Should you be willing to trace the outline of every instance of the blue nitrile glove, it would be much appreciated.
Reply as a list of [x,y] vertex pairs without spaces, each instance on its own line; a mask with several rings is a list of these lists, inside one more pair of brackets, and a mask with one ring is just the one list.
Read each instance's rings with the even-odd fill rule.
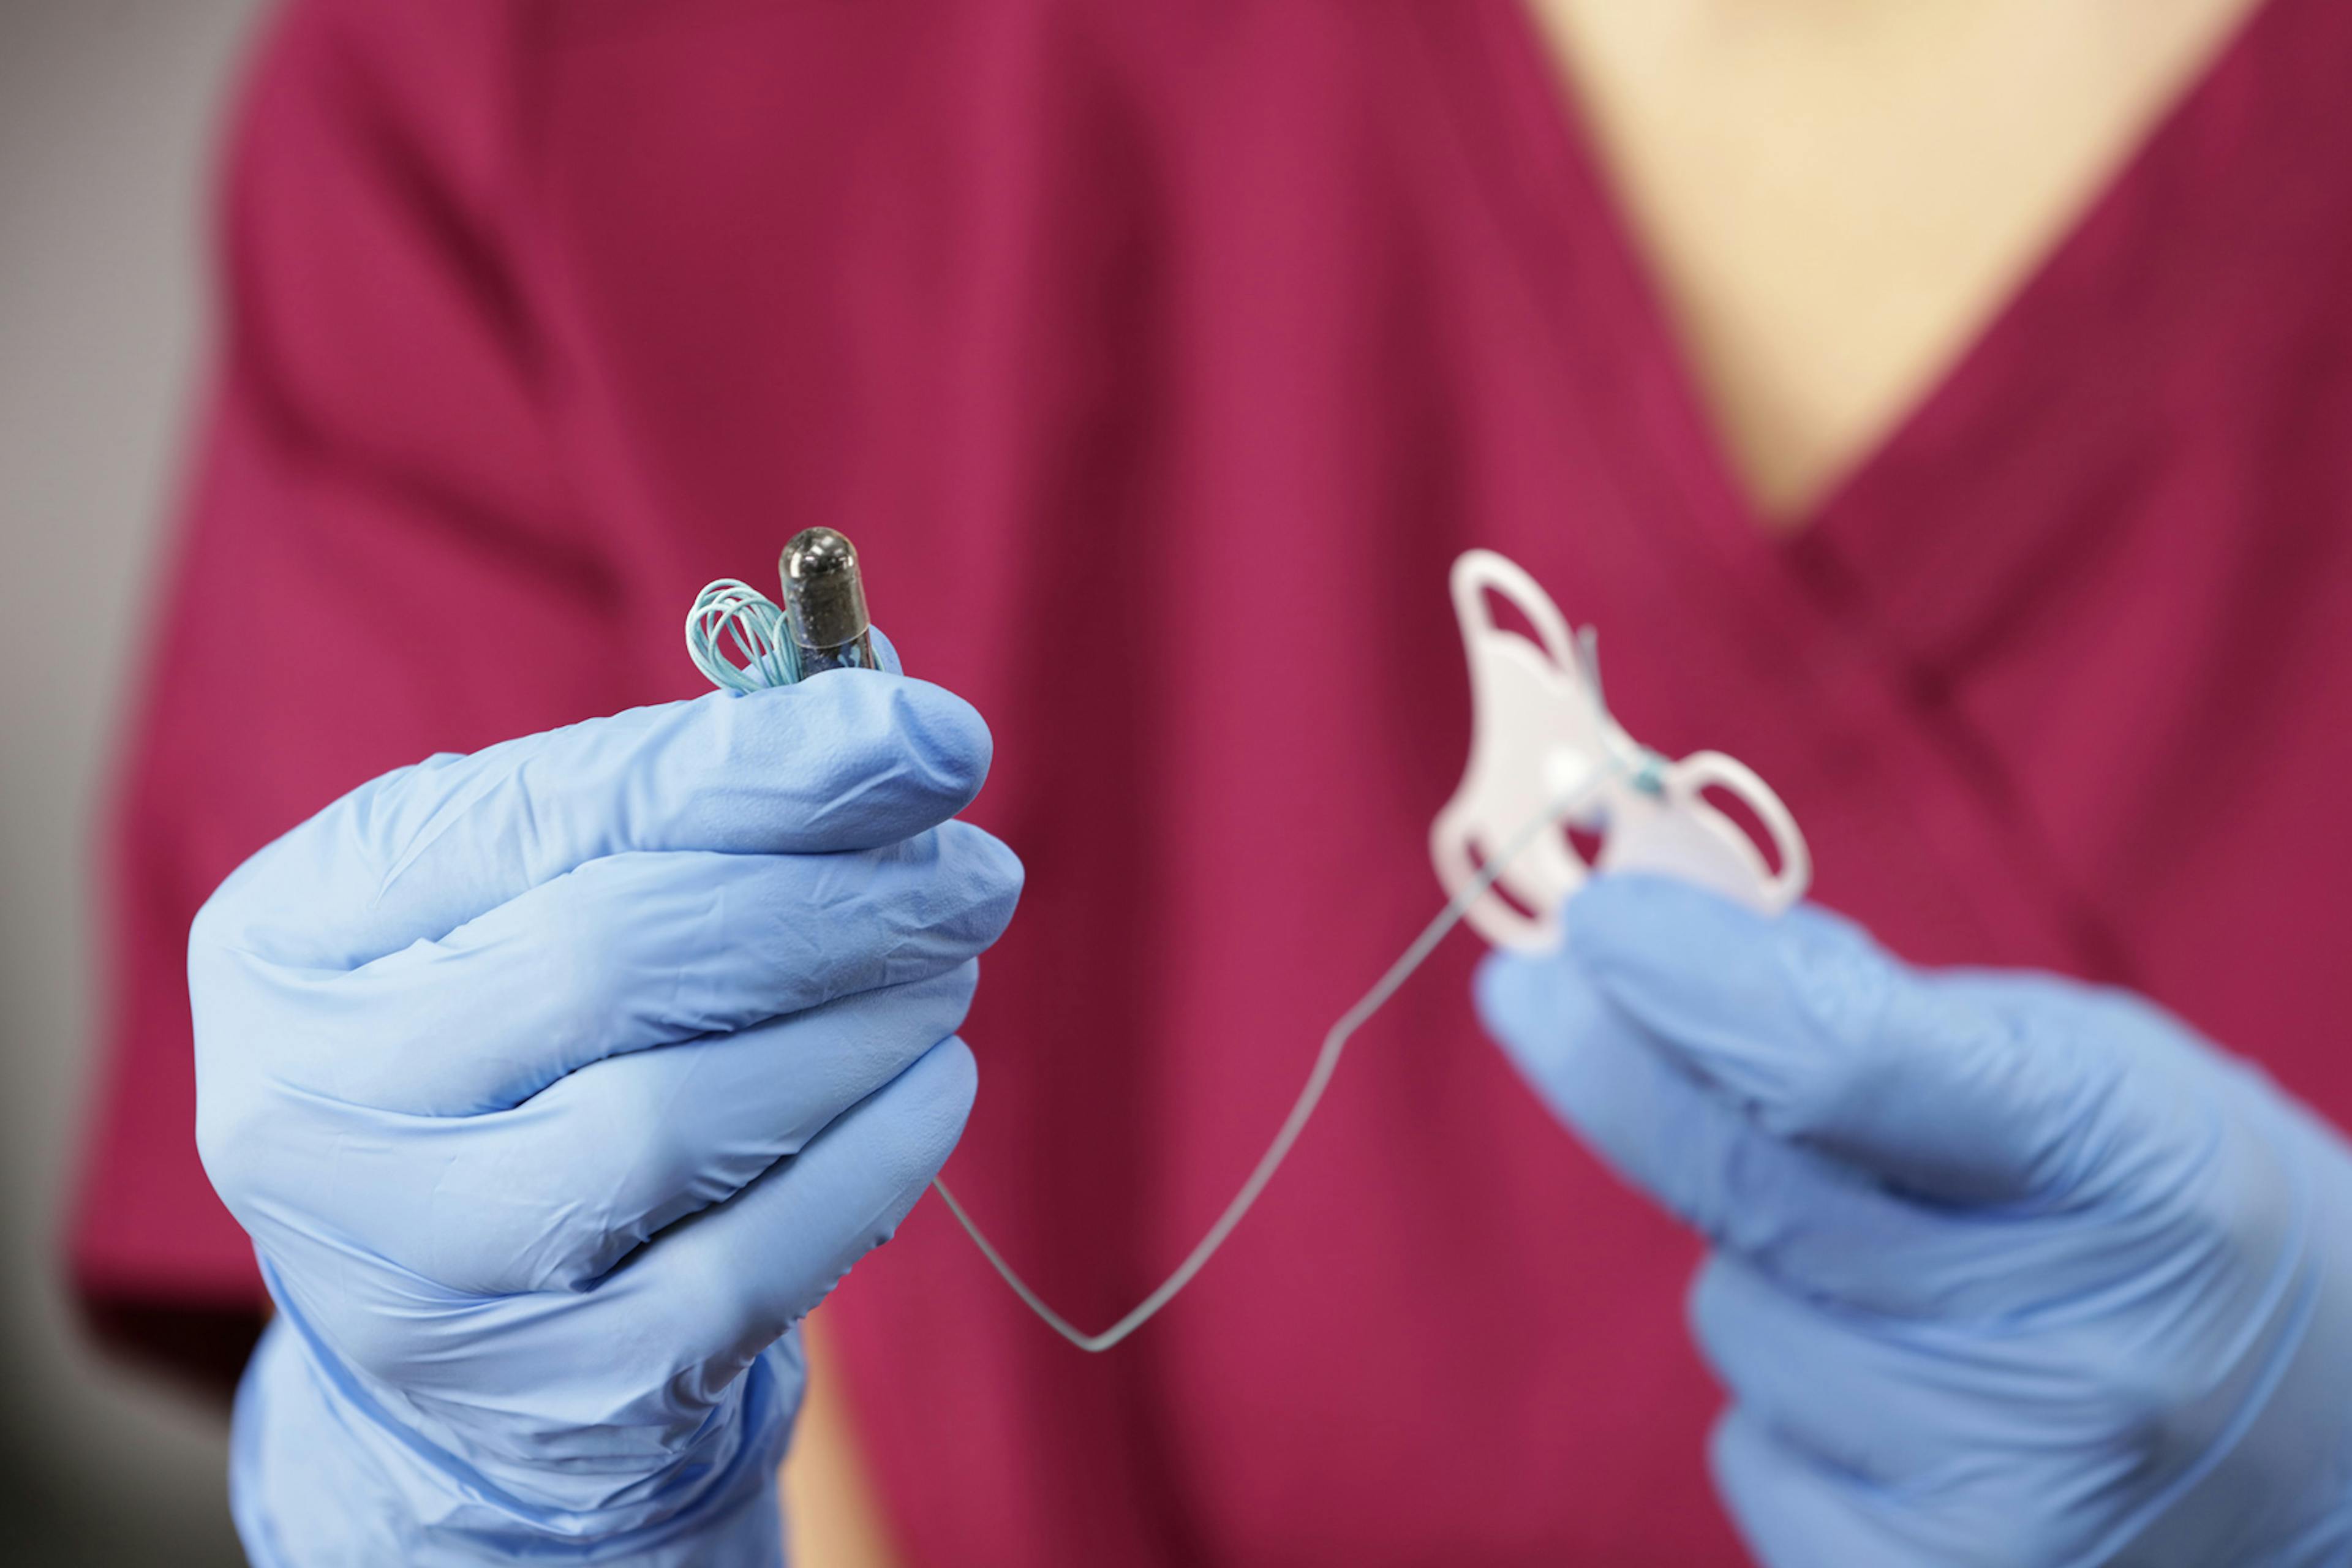
[[240,1390],[232,1467],[233,1509],[257,1564],[471,1564],[522,1559],[661,1565],[774,1563],[782,1554],[773,1476],[803,1386],[794,1323],[907,1214],[959,1136],[975,1089],[971,1056],[954,1037],[975,985],[976,958],[1010,920],[1021,869],[1003,845],[951,817],[981,786],[990,745],[979,716],[947,691],[896,675],[850,669],[787,689],[646,708],[395,772],[362,787],[253,858],[213,895],[191,933],[201,1149],[213,1183],[254,1238],[278,1312]]
[[1658,878],[1599,878],[1570,902],[1561,952],[1489,960],[1478,981],[1481,1013],[1540,1095],[1622,1173],[1714,1244],[1691,1304],[1696,1336],[1733,1399],[1712,1446],[1717,1486],[1757,1554],[1776,1568],[2091,1565],[2278,1568],[2352,1562],[2352,1158],[2337,1135],[2261,1076],[2141,999],[2034,973],[1916,971],[1890,958],[1849,923],[1811,908],[1772,921]]

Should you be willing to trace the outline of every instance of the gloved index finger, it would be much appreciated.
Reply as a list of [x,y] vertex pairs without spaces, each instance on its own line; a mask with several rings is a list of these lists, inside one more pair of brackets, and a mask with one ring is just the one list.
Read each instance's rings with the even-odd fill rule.
[[470,754],[440,756],[364,784],[264,851],[227,881],[200,917],[197,937],[243,946],[284,963],[345,968],[445,933],[526,890],[595,858],[627,851],[698,850],[742,853],[826,853],[882,847],[936,826],[967,805],[984,780],[992,749],[986,726],[971,706],[938,686],[877,671],[839,670],[786,688],[645,707],[501,743]]
[[1843,1158],[1921,1195],[1959,1201],[2004,1201],[2047,1194],[2064,1184],[2086,1112],[2099,1104],[2111,1075],[2063,1039],[2022,1040],[2008,1018],[1911,971],[1847,921],[1809,906],[1768,918],[1672,879],[1622,875],[1595,879],[1567,907],[1568,949],[1610,1000],[1628,1013],[1665,1054],[1738,1101],[1764,1129]]

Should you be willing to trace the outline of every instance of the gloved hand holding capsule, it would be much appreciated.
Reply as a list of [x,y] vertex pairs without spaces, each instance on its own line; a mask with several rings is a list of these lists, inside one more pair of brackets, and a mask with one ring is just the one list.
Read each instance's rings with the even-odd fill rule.
[[252,1236],[278,1312],[240,1391],[232,1500],[257,1561],[466,1563],[547,1555],[653,1565],[777,1560],[776,1465],[803,1389],[791,1329],[908,1210],[958,1138],[974,1091],[973,1060],[957,1037],[984,950],[1010,920],[1022,873],[1003,845],[952,817],[982,785],[991,751],[980,716],[946,690],[879,669],[844,669],[787,689],[645,708],[401,770],[363,785],[250,859],[205,904],[190,939],[202,1152],[215,1185]]

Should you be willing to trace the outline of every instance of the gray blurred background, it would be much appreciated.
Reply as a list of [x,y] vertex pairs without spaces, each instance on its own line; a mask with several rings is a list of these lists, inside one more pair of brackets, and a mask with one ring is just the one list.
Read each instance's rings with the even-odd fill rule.
[[0,0],[0,1562],[61,1564],[240,1563],[224,1504],[225,1424],[216,1413],[100,1363],[77,1336],[60,1278],[58,1230],[90,1080],[93,831],[166,501],[176,478],[181,415],[205,341],[202,231],[216,122],[239,47],[260,6],[252,0]]

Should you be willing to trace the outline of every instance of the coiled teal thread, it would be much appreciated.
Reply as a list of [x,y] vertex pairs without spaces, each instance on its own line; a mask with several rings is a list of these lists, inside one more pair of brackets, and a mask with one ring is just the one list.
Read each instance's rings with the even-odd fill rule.
[[[738,580],[723,579],[709,584],[696,597],[686,620],[685,636],[688,654],[698,669],[719,688],[742,692],[795,683],[801,677],[798,654],[789,635],[784,610],[754,588]],[[730,644],[742,662],[729,658],[725,650]]]
[[[1012,1290],[1048,1327],[1082,1351],[1099,1353],[1119,1343],[1163,1310],[1207,1264],[1253,1206],[1305,1129],[1332,1079],[1348,1042],[1413,974],[1511,862],[1546,828],[1556,827],[1617,773],[1633,771],[1624,760],[1614,760],[1534,816],[1431,921],[1364,995],[1334,1023],[1321,1044],[1306,1082],[1264,1153],[1215,1223],[1161,1284],[1128,1313],[1099,1333],[1087,1334],[1054,1310],[1004,1259],[940,1178],[930,1184],[968,1237]],[[782,608],[746,584],[728,579],[712,583],[698,595],[685,624],[688,654],[704,675],[722,689],[741,692],[795,683],[801,675]],[[744,658],[740,665],[722,652],[722,634]]]

